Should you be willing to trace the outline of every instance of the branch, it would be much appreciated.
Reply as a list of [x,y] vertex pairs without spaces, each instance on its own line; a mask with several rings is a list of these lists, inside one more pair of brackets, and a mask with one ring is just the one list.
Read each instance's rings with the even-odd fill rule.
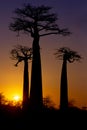
[[58,32],[51,32],[49,33],[41,34],[40,37],[53,34],[58,34]]
[[56,24],[50,23],[52,22],[48,22],[44,25],[39,24],[36,26],[40,27],[39,30],[40,31],[44,30],[47,31],[58,31],[59,29],[58,30],[58,25]]
[[[67,30],[69,29],[61,29],[63,30],[58,29],[54,29],[53,31],[55,32],[45,33],[40,35],[41,37],[44,36],[54,34],[59,34],[65,36],[70,35],[72,33]],[[52,30],[51,30],[51,31],[52,31]]]

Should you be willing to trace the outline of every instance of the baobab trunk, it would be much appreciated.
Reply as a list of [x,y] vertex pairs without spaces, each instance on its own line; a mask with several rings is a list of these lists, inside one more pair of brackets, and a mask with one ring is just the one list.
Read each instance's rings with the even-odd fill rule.
[[61,80],[60,93],[60,109],[63,110],[67,110],[68,106],[68,92],[67,79],[67,60],[65,59],[64,58],[62,67]]
[[23,90],[23,109],[27,109],[29,102],[29,82],[28,69],[28,60],[26,60],[28,59],[24,60],[24,77]]
[[41,65],[41,61],[40,52],[39,41],[39,37],[35,37],[37,38],[34,38],[33,45],[32,49],[33,47],[33,52],[32,67],[31,78],[31,82],[30,97],[30,107],[34,110],[40,110],[42,107],[43,102],[42,99],[43,99],[42,92],[42,80]]

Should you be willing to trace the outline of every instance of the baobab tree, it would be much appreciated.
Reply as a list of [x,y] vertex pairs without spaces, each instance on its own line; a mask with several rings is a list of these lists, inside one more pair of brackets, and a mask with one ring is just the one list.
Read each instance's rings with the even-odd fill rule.
[[55,35],[59,34],[65,36],[70,34],[70,33],[67,28],[61,29],[59,27],[56,22],[57,21],[57,17],[56,14],[52,13],[50,13],[50,10],[53,8],[46,6],[42,5],[37,7],[29,4],[25,5],[24,6],[24,7],[19,9],[19,8],[16,9],[14,13],[16,14],[16,17],[13,18],[13,22],[11,22],[9,27],[11,31],[18,32],[18,35],[20,32],[24,32],[26,34],[30,34],[30,35],[33,39],[32,49],[33,49],[32,69],[31,78],[31,82],[30,97],[30,101],[32,108],[37,109],[42,107],[43,103],[42,85],[42,81],[41,62],[40,49],[39,42],[41,37],[54,34]]
[[80,61],[80,60],[82,57],[75,51],[74,51],[67,47],[63,47],[56,50],[58,51],[54,54],[58,56],[56,57],[61,60],[63,60],[62,68],[61,77],[60,92],[60,109],[63,110],[67,109],[68,107],[68,88],[67,73],[67,62],[72,63],[75,61]]
[[23,105],[22,103],[23,109],[26,109],[28,107],[29,101],[29,79],[28,64],[28,60],[31,60],[32,58],[32,49],[28,47],[24,46],[18,45],[13,48],[15,49],[12,49],[10,53],[11,53],[11,59],[13,60],[17,60],[17,64],[16,62],[15,66],[18,66],[19,63],[23,61],[24,63],[24,67],[23,82]]

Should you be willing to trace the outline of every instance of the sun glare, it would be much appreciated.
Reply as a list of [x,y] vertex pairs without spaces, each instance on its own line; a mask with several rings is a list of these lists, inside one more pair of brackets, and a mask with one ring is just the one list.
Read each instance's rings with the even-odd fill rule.
[[12,98],[16,101],[19,101],[20,99],[21,98],[17,95],[16,95]]

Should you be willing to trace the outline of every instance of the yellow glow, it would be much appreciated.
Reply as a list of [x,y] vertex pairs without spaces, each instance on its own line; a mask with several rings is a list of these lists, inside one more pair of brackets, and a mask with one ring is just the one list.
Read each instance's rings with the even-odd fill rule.
[[20,96],[19,95],[15,95],[13,98],[13,100],[18,101],[20,100]]

